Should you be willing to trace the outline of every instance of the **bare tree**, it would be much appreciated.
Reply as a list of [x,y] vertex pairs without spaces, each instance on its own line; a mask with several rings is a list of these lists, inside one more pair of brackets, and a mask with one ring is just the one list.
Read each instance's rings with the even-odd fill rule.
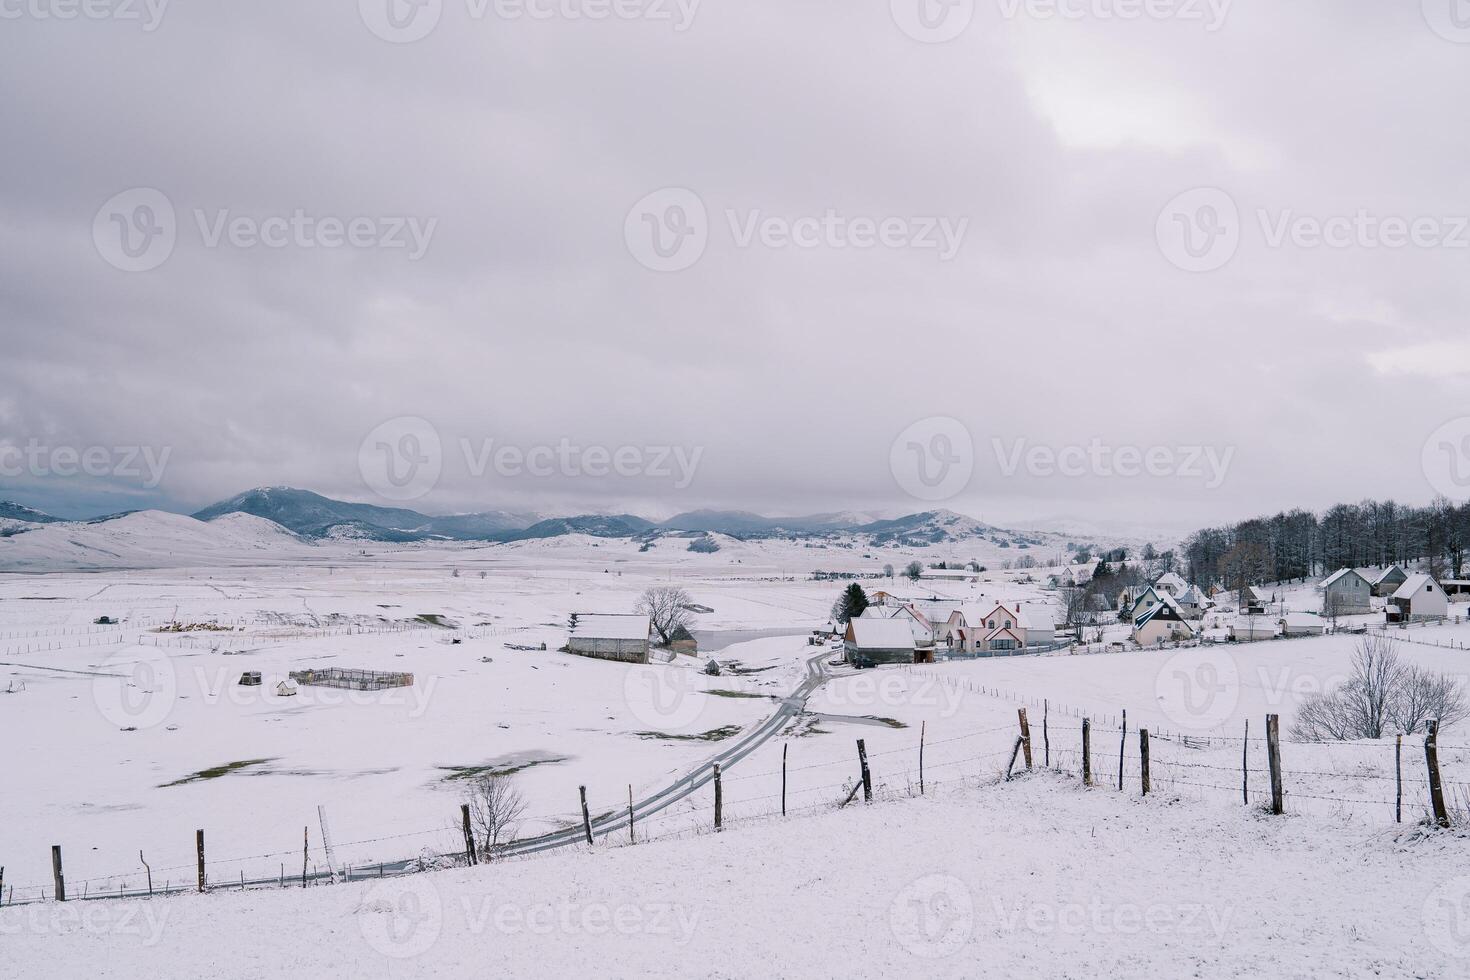
[[1393,722],[1402,732],[1409,733],[1418,731],[1426,720],[1437,719],[1441,729],[1465,719],[1470,713],[1462,682],[1446,675],[1438,674],[1413,664],[1404,670],[1398,691],[1391,708]]
[[923,566],[918,560],[909,562],[904,571],[905,576],[912,581],[916,581],[923,575]]
[[1392,728],[1407,733],[1417,730],[1427,718],[1438,718],[1442,727],[1470,718],[1470,708],[1461,681],[1414,666],[1401,663],[1394,641],[1372,634],[1360,642],[1352,658],[1353,673],[1347,682],[1332,691],[1305,697],[1292,730],[1295,737],[1313,741],[1381,738]]
[[513,840],[526,807],[524,799],[507,775],[487,774],[476,777],[472,782],[465,802],[470,806],[471,832],[475,838],[479,852],[485,860],[491,860],[503,846]]
[[690,596],[684,589],[673,586],[651,587],[644,592],[635,608],[636,612],[649,616],[653,626],[659,635],[661,645],[668,646],[672,641],[673,635],[679,627],[689,628],[692,624],[692,616],[687,607],[693,602]]

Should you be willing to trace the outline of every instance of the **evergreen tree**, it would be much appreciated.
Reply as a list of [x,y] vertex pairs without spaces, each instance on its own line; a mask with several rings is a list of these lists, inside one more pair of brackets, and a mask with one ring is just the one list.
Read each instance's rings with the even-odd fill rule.
[[853,582],[847,586],[833,607],[833,617],[839,623],[847,623],[852,619],[860,616],[870,605],[867,595],[859,583]]

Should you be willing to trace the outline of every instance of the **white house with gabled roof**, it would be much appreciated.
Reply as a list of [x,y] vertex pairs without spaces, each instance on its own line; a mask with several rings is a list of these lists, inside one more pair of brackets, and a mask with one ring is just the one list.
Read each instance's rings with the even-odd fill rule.
[[1409,576],[1389,599],[1387,609],[1387,622],[1429,621],[1446,619],[1448,615],[1448,599],[1442,586],[1430,575],[1421,573]]

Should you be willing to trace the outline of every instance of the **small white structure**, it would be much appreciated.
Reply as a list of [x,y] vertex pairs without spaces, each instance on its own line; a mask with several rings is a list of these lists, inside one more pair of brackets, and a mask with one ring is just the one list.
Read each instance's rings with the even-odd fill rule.
[[651,621],[649,616],[640,614],[578,614],[567,645],[568,652],[580,655],[624,662],[647,663],[649,656]]
[[1371,612],[1372,583],[1353,568],[1342,568],[1324,580],[1321,586],[1323,593],[1323,614],[1329,617],[1345,615],[1359,615]]
[[1390,597],[1387,608],[1387,622],[1408,622],[1442,620],[1448,616],[1448,600],[1444,590],[1432,576],[1423,573],[1410,576]]
[[278,683],[275,690],[276,696],[283,697],[296,696],[298,692],[297,685],[293,682],[289,680],[283,680]]
[[1261,615],[1238,615],[1229,628],[1231,638],[1239,642],[1247,642],[1274,639],[1277,635],[1278,624],[1275,618]]
[[1292,612],[1277,621],[1283,636],[1291,637],[1323,635],[1325,631],[1325,624],[1321,618],[1314,614],[1302,612]]
[[865,616],[850,620],[843,639],[844,659],[852,663],[856,657],[862,657],[875,663],[914,663],[916,650],[913,631],[908,618],[870,618]]

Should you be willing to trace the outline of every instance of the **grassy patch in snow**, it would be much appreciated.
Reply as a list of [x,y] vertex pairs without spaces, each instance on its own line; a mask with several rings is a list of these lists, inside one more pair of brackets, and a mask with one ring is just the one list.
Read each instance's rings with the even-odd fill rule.
[[449,781],[468,780],[487,775],[503,776],[517,773],[539,765],[552,764],[568,761],[569,757],[561,756],[545,756],[513,762],[501,762],[470,766],[454,765],[437,767],[448,774],[442,780]]
[[719,741],[727,739],[741,732],[741,726],[735,725],[727,725],[696,734],[672,734],[649,731],[643,731],[634,733],[640,738],[651,739],[687,741]]
[[708,695],[728,698],[741,699],[753,699],[768,698],[773,696],[760,693],[719,689],[713,689],[706,692]]
[[274,757],[236,761],[201,770],[189,775],[165,784],[161,784],[158,788],[167,788],[216,779],[233,772],[275,761]]
[[449,621],[441,614],[420,614],[414,617],[413,621],[440,628],[447,629],[458,629],[456,625]]

